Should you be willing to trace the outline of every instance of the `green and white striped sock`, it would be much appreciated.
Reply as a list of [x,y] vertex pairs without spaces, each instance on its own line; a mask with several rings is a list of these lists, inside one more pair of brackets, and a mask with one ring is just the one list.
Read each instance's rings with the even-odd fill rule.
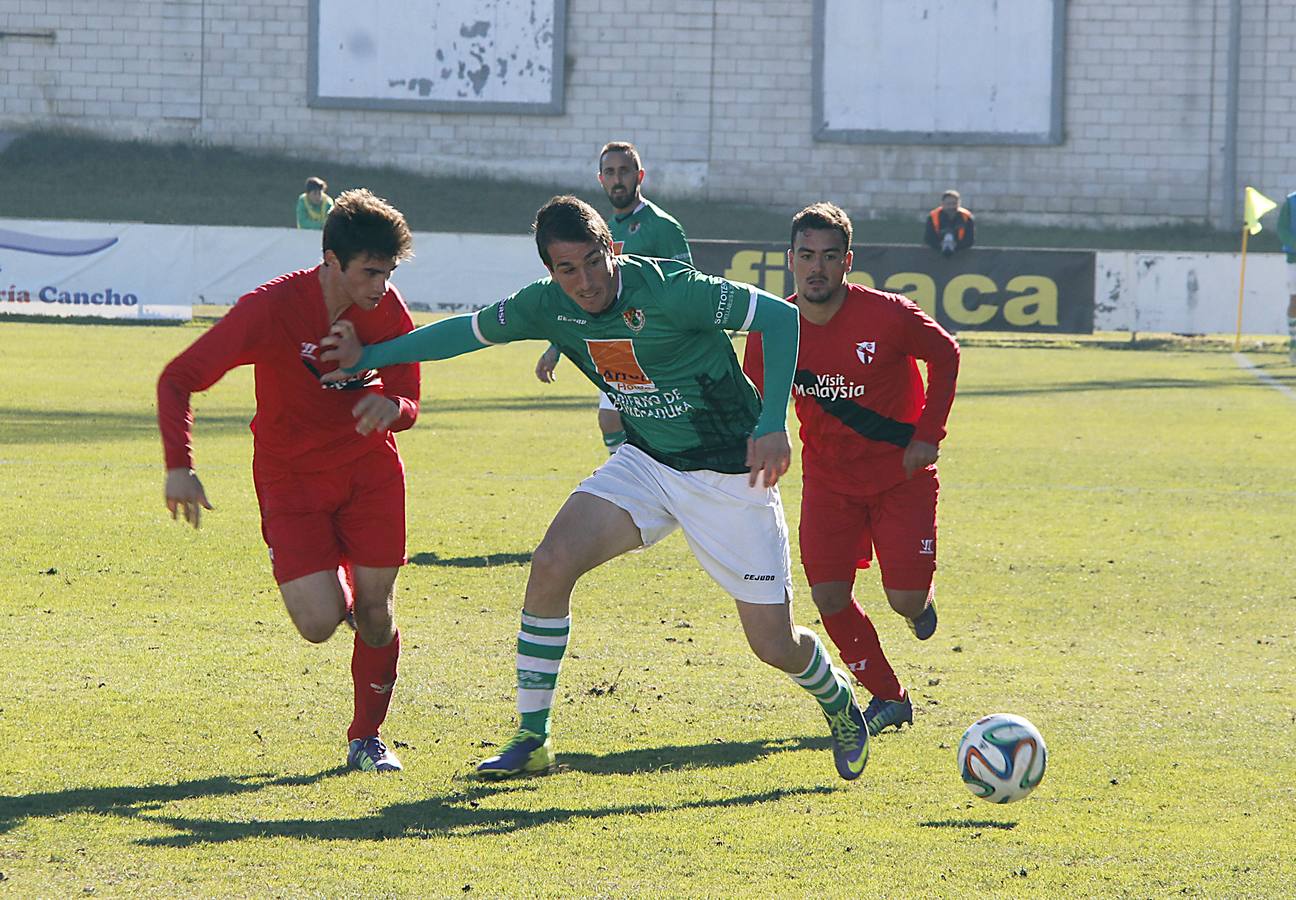
[[1296,353],[1296,317],[1292,317],[1288,316],[1289,336],[1289,352]]
[[521,720],[521,727],[542,736],[548,736],[550,728],[550,716],[558,673],[568,642],[571,620],[570,616],[559,618],[541,618],[523,612],[518,637],[516,662],[517,676],[517,704]]
[[827,714],[832,715],[840,711],[848,705],[850,695],[849,691],[838,678],[818,636],[807,629],[797,627],[798,633],[810,634],[814,642],[814,651],[808,667],[802,674],[790,676],[797,684],[811,693]]

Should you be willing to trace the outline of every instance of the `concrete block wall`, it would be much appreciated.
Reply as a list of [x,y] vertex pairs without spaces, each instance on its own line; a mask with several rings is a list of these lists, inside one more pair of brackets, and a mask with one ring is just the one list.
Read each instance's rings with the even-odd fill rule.
[[[794,210],[811,199],[832,198],[858,217],[899,213],[919,218],[946,186],[956,186],[982,218],[1094,226],[1119,226],[1188,221],[1229,225],[1239,214],[1224,208],[1229,0],[1071,0],[1067,5],[1064,140],[1060,146],[938,146],[825,143],[812,140],[813,2],[805,0],[643,0],[629,7],[618,0],[567,0],[565,112],[561,116],[320,109],[307,107],[308,0],[0,0],[0,129],[66,125],[124,138],[191,141],[441,172],[544,179],[571,186],[591,184],[598,146],[614,137],[636,141],[649,169],[649,193],[667,197],[685,192]],[[1296,80],[1290,76],[1296,52],[1296,4],[1244,0],[1236,194],[1247,183],[1278,199],[1296,187]],[[923,63],[925,48],[913,47],[915,66]]]
[[1278,202],[1286,195],[1296,190],[1296,31],[1296,4],[1248,1],[1244,8],[1239,129],[1239,175]]

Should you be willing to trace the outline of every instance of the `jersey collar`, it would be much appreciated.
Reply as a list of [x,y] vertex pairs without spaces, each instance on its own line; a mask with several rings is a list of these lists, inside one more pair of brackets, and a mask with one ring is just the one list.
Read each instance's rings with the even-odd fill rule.
[[626,221],[640,212],[646,205],[646,201],[641,198],[637,206],[628,214],[613,216],[618,223]]

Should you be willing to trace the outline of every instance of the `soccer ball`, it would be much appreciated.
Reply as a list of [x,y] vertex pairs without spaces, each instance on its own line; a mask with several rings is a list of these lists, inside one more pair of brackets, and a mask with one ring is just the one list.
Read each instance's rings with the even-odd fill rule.
[[1043,778],[1047,761],[1047,751],[1043,738],[1032,723],[1019,715],[995,713],[976,720],[963,734],[957,753],[960,776],[975,796],[996,803],[1011,803],[1027,797]]

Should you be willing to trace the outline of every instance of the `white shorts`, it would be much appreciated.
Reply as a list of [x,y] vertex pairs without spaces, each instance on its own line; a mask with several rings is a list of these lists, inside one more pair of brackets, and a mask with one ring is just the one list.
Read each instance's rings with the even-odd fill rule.
[[658,462],[637,448],[626,443],[575,489],[601,498],[629,512],[647,548],[680,527],[698,563],[732,598],[749,603],[776,604],[792,598],[791,567],[787,528],[778,488],[749,487],[747,474],[724,474],[706,470],[681,472]]
[[1289,295],[1296,295],[1296,263],[1287,263],[1287,280],[1289,292]]
[[607,393],[600,392],[598,410],[611,410],[615,411],[616,408]]

